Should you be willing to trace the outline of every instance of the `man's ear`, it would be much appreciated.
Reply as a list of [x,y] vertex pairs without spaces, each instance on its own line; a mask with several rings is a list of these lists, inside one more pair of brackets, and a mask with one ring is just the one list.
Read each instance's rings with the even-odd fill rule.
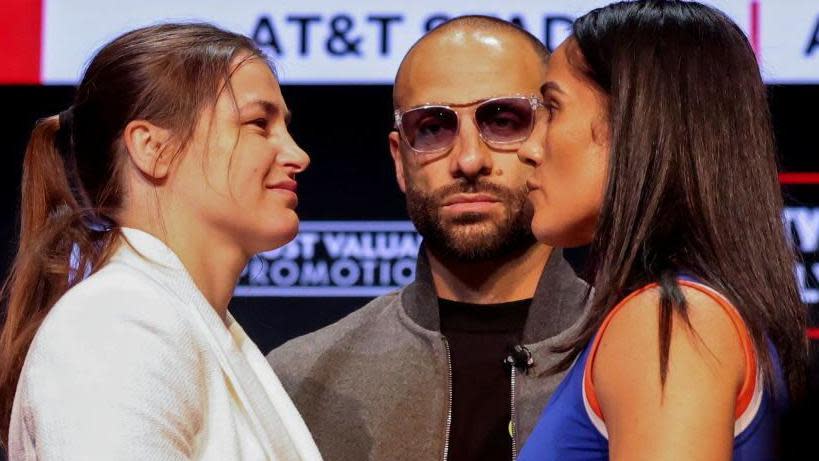
[[123,139],[132,162],[145,176],[157,180],[164,179],[168,174],[173,156],[168,153],[168,149],[171,138],[170,131],[153,124],[145,120],[133,120],[126,125],[123,134]]
[[390,132],[388,137],[389,141],[390,150],[394,163],[397,182],[402,192],[406,193],[406,181],[400,146],[401,141],[398,131],[394,131]]

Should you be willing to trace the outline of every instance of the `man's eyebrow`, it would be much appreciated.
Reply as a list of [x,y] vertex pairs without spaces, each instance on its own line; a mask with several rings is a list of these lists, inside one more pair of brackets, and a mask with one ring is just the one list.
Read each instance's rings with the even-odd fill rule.
[[[266,116],[270,118],[282,112],[279,106],[268,100],[258,99],[245,104],[240,108],[240,112],[243,112],[255,106],[260,108],[264,111]],[[283,115],[286,123],[290,122],[292,115],[289,110],[285,110]]]
[[479,104],[492,99],[497,99],[507,97],[513,98],[522,97],[529,97],[529,94],[521,93],[514,93],[516,94],[504,95],[500,95],[482,98],[466,102],[459,103],[455,103],[439,101],[431,101],[409,107],[405,111],[427,106],[445,106],[455,108],[467,107]]
[[543,94],[547,92],[548,91],[554,91],[561,94],[565,95],[566,94],[563,90],[559,85],[559,84],[553,81],[549,81],[544,84],[541,88],[541,93]]

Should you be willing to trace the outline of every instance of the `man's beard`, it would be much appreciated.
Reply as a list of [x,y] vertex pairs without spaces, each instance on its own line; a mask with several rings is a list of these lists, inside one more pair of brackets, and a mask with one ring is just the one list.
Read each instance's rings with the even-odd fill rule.
[[[422,192],[410,184],[406,191],[406,198],[408,213],[416,228],[423,237],[426,247],[439,257],[462,262],[475,262],[491,260],[511,255],[532,246],[536,241],[531,229],[531,223],[533,212],[527,198],[528,192],[526,187],[516,190],[485,181],[471,182],[460,179],[456,182],[429,193]],[[462,213],[452,218],[443,218],[440,213],[442,204],[447,197],[459,193],[488,193],[497,198],[504,206],[504,215],[500,218],[488,216],[484,213],[472,212]]]

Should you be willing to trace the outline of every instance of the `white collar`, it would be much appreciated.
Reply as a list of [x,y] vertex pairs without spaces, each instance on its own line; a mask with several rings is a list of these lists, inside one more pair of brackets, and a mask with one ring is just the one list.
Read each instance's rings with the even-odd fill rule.
[[[224,372],[232,383],[235,392],[242,403],[245,411],[254,422],[253,426],[270,458],[275,458],[271,448],[276,445],[286,444],[283,440],[290,435],[278,414],[281,409],[272,401],[271,388],[285,394],[278,379],[260,352],[228,311],[224,322],[196,285],[179,257],[159,238],[142,230],[123,227],[122,231],[125,241],[112,258],[112,262],[119,261],[137,268],[168,290],[169,294],[180,300],[186,309],[187,315],[205,333]],[[288,399],[287,406],[292,406]]]

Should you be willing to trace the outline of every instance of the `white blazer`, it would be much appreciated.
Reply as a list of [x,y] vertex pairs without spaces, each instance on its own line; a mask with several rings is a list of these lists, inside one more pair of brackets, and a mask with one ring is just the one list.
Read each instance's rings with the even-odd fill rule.
[[122,229],[133,249],[124,243],[102,269],[68,291],[50,311],[36,335],[26,357],[14,401],[9,438],[9,460],[321,460],[320,454],[307,428],[267,361],[229,313],[226,325],[203,296],[175,254],[157,238],[136,229]]

